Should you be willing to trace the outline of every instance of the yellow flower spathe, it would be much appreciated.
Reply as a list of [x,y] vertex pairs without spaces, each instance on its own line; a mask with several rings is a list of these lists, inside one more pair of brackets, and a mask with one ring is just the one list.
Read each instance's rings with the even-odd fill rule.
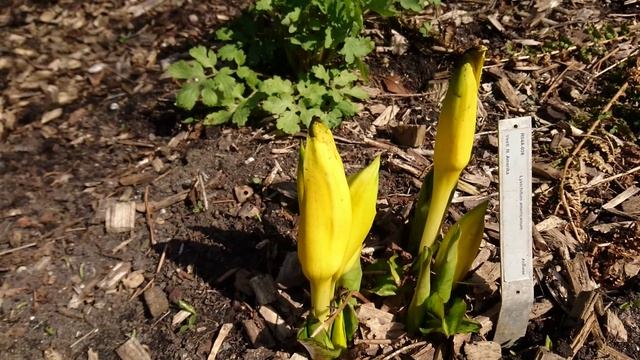
[[429,211],[420,244],[420,252],[425,247],[431,246],[436,239],[449,202],[449,198],[457,183],[459,176],[470,160],[474,138],[476,123],[478,89],[486,48],[472,49],[465,54],[461,65],[456,70],[451,78],[438,123],[434,151],[434,170],[433,189]]
[[302,172],[298,179],[298,188],[301,195],[298,237],[298,254],[303,273],[310,280],[313,313],[320,320],[326,319],[334,290],[334,277],[340,270],[347,245],[351,223],[351,204],[349,187],[344,172],[344,168],[330,131],[324,124],[316,121],[311,124],[303,153]]

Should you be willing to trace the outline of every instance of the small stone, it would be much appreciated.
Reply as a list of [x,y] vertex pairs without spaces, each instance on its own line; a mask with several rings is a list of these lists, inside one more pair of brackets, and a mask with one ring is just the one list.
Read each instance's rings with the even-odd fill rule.
[[164,292],[158,286],[154,286],[144,291],[144,299],[150,314],[154,318],[155,318],[165,313],[169,308],[169,303],[167,298]]
[[51,348],[44,350],[43,356],[45,360],[63,360],[63,356],[57,351]]
[[140,286],[144,281],[144,276],[142,271],[140,270],[132,272],[125,277],[122,281],[125,286],[129,288],[134,289]]
[[147,351],[142,345],[136,337],[131,337],[129,340],[116,349],[117,354],[121,360],[151,360],[151,358]]
[[161,159],[159,158],[154,158],[152,162],[151,163],[154,170],[155,171],[158,173],[159,173],[163,170],[164,166],[164,165]]

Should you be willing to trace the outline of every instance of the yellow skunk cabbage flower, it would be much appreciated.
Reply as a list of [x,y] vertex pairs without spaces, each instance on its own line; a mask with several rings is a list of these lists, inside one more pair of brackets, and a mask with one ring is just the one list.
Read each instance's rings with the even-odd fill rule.
[[352,214],[352,221],[349,239],[344,260],[340,271],[337,275],[339,277],[352,268],[359,259],[362,245],[373,223],[376,213],[376,205],[379,175],[380,157],[378,156],[365,168],[348,178],[350,194]]
[[343,165],[329,129],[320,122],[314,121],[310,126],[306,144],[301,154],[302,160],[302,170],[298,180],[298,188],[301,195],[298,237],[298,254],[303,273],[310,280],[313,315],[321,321],[327,320],[330,304],[334,294],[334,278],[341,269],[348,244],[352,216],[350,192]]
[[436,239],[449,202],[449,198],[457,183],[459,176],[468,163],[470,159],[475,133],[477,109],[477,95],[486,48],[469,50],[464,56],[462,63],[455,71],[449,83],[449,87],[445,97],[437,128],[434,152],[434,161],[433,168],[434,174],[432,195],[429,211],[420,244],[420,252],[425,247],[431,246]]

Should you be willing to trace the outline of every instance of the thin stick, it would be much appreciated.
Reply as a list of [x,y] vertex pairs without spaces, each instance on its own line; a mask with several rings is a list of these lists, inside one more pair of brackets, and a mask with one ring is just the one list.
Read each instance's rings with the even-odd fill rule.
[[214,360],[223,343],[225,338],[233,327],[233,323],[224,323],[221,327],[217,337],[214,342],[212,346],[211,350],[206,360]]
[[389,355],[383,358],[383,360],[390,360],[397,356],[406,352],[414,348],[422,346],[427,344],[427,342],[425,341],[421,341],[416,343],[405,346],[395,351]]
[[37,245],[37,243],[33,242],[35,243],[31,243],[14,248],[2,251],[1,253],[0,251],[0,256],[6,255],[15,252],[28,248],[32,247]]
[[640,171],[640,166],[636,167],[619,174],[615,175],[584,185],[579,188],[581,190],[586,189],[605,183],[612,181],[621,177],[623,177],[634,173]]
[[333,322],[340,312],[342,312],[346,306],[348,302],[353,295],[354,291],[350,291],[347,295],[346,297],[336,311],[325,321],[312,333],[311,338],[313,338],[317,336],[321,331],[327,329],[331,326]]
[[149,186],[146,186],[144,196],[145,212],[147,223],[148,228],[150,235],[150,240],[152,245],[156,245],[155,233],[153,223],[152,210],[150,206],[149,205],[148,196],[149,190]]
[[[563,169],[559,189],[559,193],[562,205],[564,207],[571,224],[572,229],[578,240],[582,239],[573,219],[569,205],[565,194],[564,187],[568,170],[572,163],[574,158],[582,148],[589,137],[599,125],[604,117],[601,116],[596,119],[582,139],[574,149],[567,160]],[[601,111],[601,114],[607,113],[611,108],[624,93],[629,85],[627,80],[620,88]],[[556,208],[557,213],[558,208]]]
[[77,340],[69,346],[72,348],[90,336],[98,332],[99,330],[99,328],[94,328],[94,329],[90,331]]

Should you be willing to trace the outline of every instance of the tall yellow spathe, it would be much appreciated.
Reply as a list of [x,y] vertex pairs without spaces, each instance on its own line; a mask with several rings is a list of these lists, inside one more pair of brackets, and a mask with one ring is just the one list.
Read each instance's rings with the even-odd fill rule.
[[464,55],[462,63],[456,70],[451,78],[438,123],[434,152],[434,175],[432,195],[429,211],[420,244],[420,251],[434,243],[437,236],[448,206],[450,195],[454,190],[461,172],[469,162],[473,145],[476,123],[478,90],[486,48],[471,50]]
[[350,192],[343,165],[329,129],[320,122],[314,121],[310,126],[306,144],[301,154],[302,172],[299,171],[298,182],[300,213],[298,236],[298,255],[304,275],[309,279],[311,286],[312,310],[315,317],[322,321],[326,320],[334,293],[334,278],[341,269],[348,244],[352,216]]

